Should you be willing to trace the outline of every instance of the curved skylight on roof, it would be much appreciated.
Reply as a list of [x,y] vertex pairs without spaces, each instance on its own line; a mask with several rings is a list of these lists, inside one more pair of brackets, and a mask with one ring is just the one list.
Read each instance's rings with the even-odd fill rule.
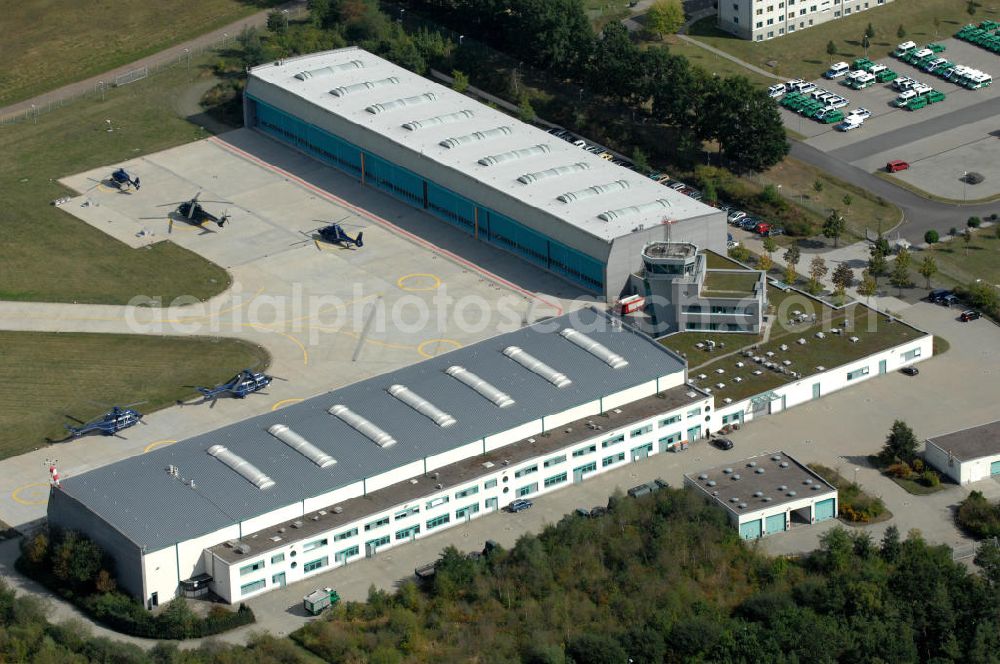
[[373,114],[377,114],[389,111],[426,104],[436,100],[438,96],[434,93],[425,93],[420,95],[398,99],[389,102],[379,103],[366,107],[366,111]]
[[337,463],[335,459],[283,424],[275,424],[267,429],[268,433],[275,437],[307,458],[316,465],[321,468],[326,468]]
[[537,172],[524,174],[516,179],[523,184],[531,184],[538,181],[554,177],[573,174],[589,170],[591,165],[583,162],[577,162],[577,163],[556,167]]
[[654,212],[671,207],[670,201],[666,199],[658,199],[644,204],[606,211],[598,215],[599,219],[608,222],[639,214]]
[[509,346],[502,351],[504,355],[508,357],[527,369],[543,378],[557,387],[562,388],[571,384],[572,382],[566,375],[554,369],[517,346]]
[[454,365],[445,370],[445,373],[455,378],[481,395],[493,403],[498,407],[503,408],[513,405],[515,402],[511,397],[483,379],[476,374],[458,365]]
[[295,78],[303,81],[314,78],[318,78],[332,75],[338,72],[359,69],[365,66],[363,62],[359,60],[352,60],[345,63],[301,72],[295,75]]
[[558,200],[564,203],[568,203],[593,197],[604,194],[624,191],[630,188],[630,182],[623,180],[618,180],[613,182],[604,184],[597,185],[573,192],[567,192],[557,197]]
[[398,384],[394,384],[387,389],[388,393],[412,408],[421,414],[432,420],[434,423],[443,428],[454,425],[457,421],[454,417],[438,408],[433,404],[420,396],[405,386]]
[[401,125],[404,128],[413,131],[434,126],[453,123],[473,118],[475,114],[469,110],[463,110],[457,112],[433,117],[420,120],[407,122]]
[[552,149],[546,144],[540,144],[530,147],[506,152],[485,157],[478,160],[478,163],[484,166],[490,166],[549,153]]
[[207,451],[208,454],[218,459],[258,488],[264,490],[274,486],[275,482],[258,468],[238,455],[228,450],[225,446],[217,444],[210,447]]
[[439,145],[449,149],[469,144],[476,143],[509,135],[512,133],[511,127],[507,126],[502,126],[461,136],[448,138],[439,142]]
[[588,352],[607,364],[614,369],[619,369],[628,365],[628,361],[620,355],[613,352],[602,344],[592,339],[586,335],[572,328],[564,328],[559,334],[570,342]]
[[401,81],[396,77],[389,77],[384,79],[362,82],[346,86],[338,87],[330,90],[330,94],[339,97],[344,97],[350,94],[363,91],[376,89],[392,85],[397,85]]
[[346,406],[338,404],[330,408],[328,412],[355,429],[378,445],[383,448],[392,446],[397,442],[393,437],[382,429],[359,414],[355,413]]

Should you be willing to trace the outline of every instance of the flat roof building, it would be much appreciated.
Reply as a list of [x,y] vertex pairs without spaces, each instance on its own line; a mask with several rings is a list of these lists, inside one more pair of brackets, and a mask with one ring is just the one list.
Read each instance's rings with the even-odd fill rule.
[[927,462],[959,484],[964,484],[995,476],[1000,476],[1000,420],[936,437],[926,440],[925,456]]
[[187,589],[208,587],[226,601],[235,602],[337,566],[503,507],[516,498],[540,494],[706,436],[713,413],[711,396],[687,385],[684,361],[641,333],[598,311],[585,310],[545,321],[189,439],[64,480],[51,493],[47,512],[51,526],[84,532],[115,559],[119,586],[153,606]]
[[799,524],[805,525],[835,517],[838,513],[837,490],[817,474],[784,452],[763,454],[684,476],[685,484],[725,511],[730,521],[744,539],[754,539],[786,530]]
[[353,47],[293,58],[255,67],[249,72],[244,108],[246,125],[278,139],[406,203],[423,210],[467,234],[515,254],[529,262],[609,298],[618,297],[627,283],[629,274],[641,265],[641,249],[650,242],[665,239],[668,220],[673,237],[720,251],[726,248],[725,214],[629,169],[621,167],[446,87],[422,77],[363,50]]

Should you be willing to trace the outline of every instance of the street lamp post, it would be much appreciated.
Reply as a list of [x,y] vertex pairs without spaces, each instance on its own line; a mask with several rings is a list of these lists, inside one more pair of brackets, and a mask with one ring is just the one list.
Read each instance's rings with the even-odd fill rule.
[[968,172],[963,170],[962,182],[963,180],[963,202],[967,202],[967,194]]
[[286,30],[287,30],[289,23],[289,10],[287,9],[283,9],[282,12],[284,18],[284,22]]
[[459,44],[460,46],[463,44],[464,40],[464,35],[459,35]]
[[854,470],[854,482],[856,485],[857,481],[857,474],[860,469],[861,468],[855,467]]
[[190,65],[190,49],[188,48],[184,48],[183,51],[185,53],[186,57],[186,65],[189,69]]

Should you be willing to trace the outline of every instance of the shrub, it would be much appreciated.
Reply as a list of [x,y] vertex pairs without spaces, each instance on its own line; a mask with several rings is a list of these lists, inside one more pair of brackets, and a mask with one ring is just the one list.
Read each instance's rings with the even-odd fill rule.
[[949,231],[949,235],[953,236],[953,237],[958,235],[958,231],[956,227],[951,227]]
[[959,505],[956,515],[956,521],[961,528],[973,536],[979,538],[987,538],[1000,536],[1000,510],[996,504],[991,504],[980,491],[972,491]]
[[979,228],[982,224],[980,217],[976,216],[971,216],[967,221],[967,226],[970,228]]
[[912,463],[912,468],[915,473],[922,473],[925,469],[925,464],[922,458],[915,458]]
[[905,479],[910,477],[913,473],[913,471],[907,463],[903,462],[899,462],[891,465],[886,468],[886,474],[890,476]]
[[926,232],[924,236],[924,240],[926,243],[931,245],[939,242],[940,237],[938,231],[931,229]]
[[927,468],[921,475],[921,482],[926,486],[931,488],[936,487],[940,484],[940,477],[937,472]]

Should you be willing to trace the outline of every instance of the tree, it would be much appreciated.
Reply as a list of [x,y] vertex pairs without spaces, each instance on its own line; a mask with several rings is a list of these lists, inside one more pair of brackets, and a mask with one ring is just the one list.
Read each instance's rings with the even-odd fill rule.
[[718,194],[714,180],[707,180],[702,189],[703,200],[707,203],[713,203],[718,201]]
[[905,247],[900,249],[896,257],[890,277],[890,282],[899,289],[898,293],[901,297],[903,288],[909,286],[911,283],[909,276],[910,256],[908,251]]
[[639,146],[636,146],[633,151],[631,157],[636,169],[641,173],[646,173],[650,171],[651,167],[646,154]]
[[812,294],[818,294],[823,289],[819,281],[830,271],[821,255],[816,255],[811,260],[809,269],[810,279],[809,289]]
[[812,187],[817,194],[822,192],[824,187],[823,182],[818,178],[814,180]]
[[832,57],[837,54],[837,47],[833,40],[830,40],[826,47],[826,51],[832,62]]
[[897,30],[897,38],[902,39],[906,37],[907,33],[903,25],[901,24],[900,24]]
[[822,232],[825,237],[834,239],[836,248],[839,244],[839,238],[843,233],[846,227],[846,221],[837,209],[833,209],[825,221],[822,230]]
[[851,287],[855,282],[853,271],[846,262],[840,262],[834,271],[831,278],[835,286],[835,292],[840,298],[844,297],[846,289]]
[[759,257],[757,264],[757,268],[765,272],[769,271],[773,265],[773,260],[769,254],[766,254]]
[[966,12],[971,16],[975,16],[977,8],[977,3],[973,0],[968,0],[966,7]]
[[891,463],[896,460],[911,464],[917,457],[918,440],[912,429],[903,420],[895,420],[887,437],[880,456],[883,463]]
[[967,257],[968,253],[969,247],[973,238],[971,228],[967,228],[963,231],[962,236],[965,250],[965,254]]
[[785,280],[790,285],[794,285],[796,278],[796,267],[801,258],[801,251],[797,245],[792,245],[783,253],[783,258],[786,264],[786,271]]
[[997,223],[994,227],[994,233],[996,238],[1000,240],[1000,223]]
[[865,30],[864,35],[870,39],[874,37],[876,33],[875,29],[872,23],[869,22]]
[[886,562],[895,563],[899,557],[902,549],[898,527],[893,524],[886,528],[880,547],[880,555]]
[[518,108],[518,117],[523,122],[531,122],[536,118],[536,114],[529,97],[526,93],[521,98]]
[[987,542],[977,548],[976,555],[973,562],[981,569],[983,575],[994,588],[1000,586],[1000,547],[992,542]]
[[977,216],[970,216],[967,221],[967,227],[975,229],[980,227],[982,222],[981,218]]
[[918,266],[918,273],[926,279],[926,287],[931,288],[931,279],[937,271],[936,263],[932,255],[925,255]]
[[287,14],[279,10],[276,9],[268,12],[266,24],[268,31],[279,35],[284,33],[287,27]]
[[1000,313],[1000,298],[999,291],[991,284],[983,282],[972,282],[965,287],[964,292],[965,298],[975,307],[996,316]]
[[869,273],[877,283],[877,278],[885,273],[887,265],[887,261],[885,255],[880,252],[873,252],[869,259],[868,268]]
[[935,30],[935,38],[939,37],[939,29],[941,20],[939,16],[935,15],[933,18],[933,23]]
[[936,230],[930,229],[925,233],[924,238],[925,243],[929,245],[933,245],[939,242],[940,239],[939,234]]
[[460,93],[465,93],[470,84],[468,75],[457,69],[452,71],[452,89]]
[[864,49],[866,59],[868,56],[868,50],[870,46],[870,37],[866,34],[862,36],[861,44]]
[[789,146],[777,107],[764,89],[758,87],[742,76],[730,76],[723,79],[713,78],[706,81],[707,92],[700,95],[700,108],[697,114],[696,123],[699,139],[718,142],[720,152],[737,170],[764,171],[781,161],[788,154]]
[[566,653],[575,664],[619,664],[628,660],[628,655],[614,637],[609,634],[583,633],[570,639],[566,646]]
[[675,34],[683,26],[685,18],[683,9],[679,0],[656,0],[648,10],[646,16],[646,28],[662,40],[664,34]]
[[777,242],[775,241],[773,237],[767,236],[762,240],[762,246],[769,258],[778,248]]
[[858,294],[866,298],[866,304],[870,299],[871,297],[877,294],[877,281],[868,270],[865,270],[862,275],[862,279],[858,286],[857,290]]

